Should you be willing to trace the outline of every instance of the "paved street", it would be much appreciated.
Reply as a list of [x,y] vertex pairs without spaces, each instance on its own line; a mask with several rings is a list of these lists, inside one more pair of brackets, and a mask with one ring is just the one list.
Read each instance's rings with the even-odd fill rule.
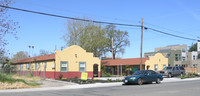
[[146,84],[141,86],[137,85],[127,85],[111,87],[99,88],[91,88],[81,89],[63,90],[46,91],[40,92],[31,92],[5,93],[0,93],[0,96],[126,96],[124,95],[131,96],[171,96],[199,96],[200,92],[200,82],[199,80],[195,80],[195,81],[176,82],[165,83],[159,84]]

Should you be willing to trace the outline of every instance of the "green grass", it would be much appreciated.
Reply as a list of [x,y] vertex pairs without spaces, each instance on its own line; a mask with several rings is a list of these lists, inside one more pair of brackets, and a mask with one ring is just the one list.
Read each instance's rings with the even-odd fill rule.
[[33,86],[37,86],[42,84],[37,83],[34,81],[29,82],[29,83],[22,79],[17,79],[13,78],[9,75],[2,73],[0,73],[0,82],[6,83],[10,83],[21,82],[27,85]]
[[4,82],[13,83],[14,83],[18,81],[19,81],[21,80],[17,80],[8,75],[1,73],[0,74],[0,82],[6,83]]

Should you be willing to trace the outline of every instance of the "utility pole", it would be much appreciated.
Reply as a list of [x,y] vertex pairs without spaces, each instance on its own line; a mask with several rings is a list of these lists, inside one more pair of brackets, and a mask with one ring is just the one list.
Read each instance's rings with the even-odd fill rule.
[[143,45],[142,47],[143,43],[143,17],[141,20],[141,42],[140,55],[140,70],[142,70],[142,53]]

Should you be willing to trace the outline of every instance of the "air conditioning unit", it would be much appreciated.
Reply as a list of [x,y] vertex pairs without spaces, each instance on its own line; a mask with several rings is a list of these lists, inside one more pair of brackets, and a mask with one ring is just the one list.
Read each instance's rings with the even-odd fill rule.
[[52,69],[55,69],[55,65],[52,65]]

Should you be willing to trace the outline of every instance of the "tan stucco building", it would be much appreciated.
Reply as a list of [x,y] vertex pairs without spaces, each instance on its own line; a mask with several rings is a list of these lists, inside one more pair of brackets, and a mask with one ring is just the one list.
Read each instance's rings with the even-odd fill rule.
[[156,53],[158,54],[154,54],[156,55],[152,57],[149,57],[149,60],[146,60],[145,65],[145,69],[148,70],[154,70],[155,71],[164,70],[162,69],[168,66],[168,58],[164,57],[161,53]]
[[74,45],[67,48],[62,51],[55,51],[55,54],[46,55],[42,56],[34,57],[21,60],[18,61],[13,64],[15,67],[15,71],[23,75],[32,73],[35,76],[39,76],[49,78],[53,78],[57,79],[60,77],[58,76],[63,76],[63,78],[72,78],[76,77],[76,76],[80,78],[82,72],[87,72],[88,74],[88,78],[92,78],[92,77],[96,76],[100,77],[100,73],[101,69],[100,59],[98,57],[94,57],[93,54],[94,53],[87,52],[79,46],[75,45]]

